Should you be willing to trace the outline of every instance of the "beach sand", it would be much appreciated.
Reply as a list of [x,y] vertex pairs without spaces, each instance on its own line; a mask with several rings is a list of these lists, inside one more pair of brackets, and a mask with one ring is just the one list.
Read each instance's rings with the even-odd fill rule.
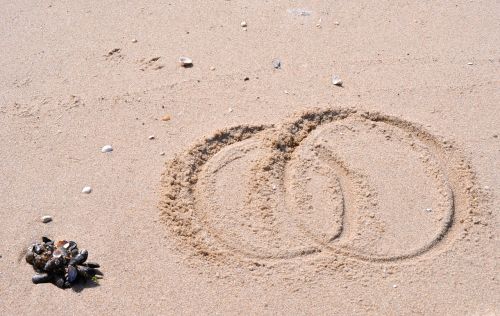
[[[500,314],[498,219],[500,152],[500,33],[498,29],[498,3],[491,1],[402,2],[240,1],[149,1],[143,4],[108,1],[67,2],[3,1],[0,16],[0,309],[0,315],[31,314],[280,314],[487,315]],[[62,290],[51,284],[32,285],[33,268],[24,261],[24,250],[43,236],[77,241],[102,268],[103,280]],[[177,61],[182,55],[193,59],[193,67],[183,68]],[[333,75],[342,78],[342,87],[332,84]],[[43,215],[52,215],[53,221],[42,224]],[[101,153],[103,145],[111,145],[114,151]],[[80,192],[86,186],[93,188],[90,194]],[[278,58],[282,67],[272,66]]]

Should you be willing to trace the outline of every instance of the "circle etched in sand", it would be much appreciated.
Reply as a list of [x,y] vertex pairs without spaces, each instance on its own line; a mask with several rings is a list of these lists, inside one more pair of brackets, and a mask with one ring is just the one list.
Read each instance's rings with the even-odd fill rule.
[[162,217],[182,247],[206,255],[247,260],[297,260],[343,256],[368,262],[382,262],[404,260],[434,253],[450,244],[456,234],[454,223],[475,207],[472,188],[474,178],[469,166],[454,147],[441,141],[417,125],[393,117],[347,109],[316,109],[297,114],[277,126],[239,126],[220,131],[213,136],[202,140],[168,163],[163,179]]

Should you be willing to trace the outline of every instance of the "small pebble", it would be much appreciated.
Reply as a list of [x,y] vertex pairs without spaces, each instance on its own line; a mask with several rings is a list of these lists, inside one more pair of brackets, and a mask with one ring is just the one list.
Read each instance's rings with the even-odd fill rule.
[[150,140],[154,140],[155,138],[155,136],[153,135],[151,135],[147,138]]
[[342,86],[343,84],[343,82],[339,76],[335,75],[333,75],[332,78],[332,83],[337,86]]
[[217,69],[213,66],[211,66],[210,69],[211,71],[215,71],[213,70]]
[[241,27],[247,27],[247,23],[244,21],[243,20],[240,24]]
[[471,62],[466,63],[469,65],[473,65],[473,63]]
[[234,109],[230,108],[228,110],[229,113],[233,112],[233,110]]
[[136,43],[139,41],[136,39],[132,39],[132,43]]
[[92,192],[92,188],[90,186],[86,186],[82,189],[82,193],[89,194]]
[[191,67],[193,64],[193,62],[191,58],[182,56],[179,58],[179,62],[182,67]]
[[278,59],[273,59],[272,64],[275,69],[280,69],[281,67],[281,61]]
[[337,21],[334,22],[335,25],[338,25],[341,24]]
[[104,153],[110,152],[114,150],[113,149],[111,145],[106,145],[102,147],[101,152]]
[[425,211],[428,212],[432,212],[432,209],[430,208],[426,208]]
[[165,152],[162,152],[161,151],[160,156],[164,156],[165,154]]
[[41,219],[43,223],[48,223],[52,221],[52,217],[48,215],[46,215],[41,218]]
[[163,121],[167,121],[171,120],[171,119],[170,115],[167,114],[163,116],[161,120]]
[[244,77],[243,81],[244,79],[244,81],[248,81],[251,79],[248,77]]
[[393,288],[397,288],[397,285],[395,284],[394,283]]

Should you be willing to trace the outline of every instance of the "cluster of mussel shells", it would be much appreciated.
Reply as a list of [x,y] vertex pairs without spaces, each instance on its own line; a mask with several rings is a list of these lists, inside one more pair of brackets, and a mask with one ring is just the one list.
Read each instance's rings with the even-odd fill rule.
[[84,249],[79,250],[77,246],[76,242],[63,240],[58,241],[54,241],[46,237],[42,237],[42,243],[35,243],[30,246],[26,254],[26,261],[31,264],[37,273],[32,278],[32,282],[36,284],[41,283],[46,283],[50,282],[61,288],[69,288],[79,280],[87,280],[92,279],[97,275],[101,275],[99,270],[96,269],[100,266],[96,263],[86,262],[88,255],[88,251]]

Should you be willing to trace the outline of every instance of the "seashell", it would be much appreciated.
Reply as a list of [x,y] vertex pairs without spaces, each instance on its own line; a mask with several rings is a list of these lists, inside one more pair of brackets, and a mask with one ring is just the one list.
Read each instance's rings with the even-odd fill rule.
[[89,268],[93,268],[93,269],[101,267],[100,266],[100,265],[94,262],[88,262],[84,263],[81,265]]
[[56,249],[52,254],[52,255],[54,258],[58,258],[62,256],[63,254],[61,250],[60,249]]
[[69,265],[67,269],[66,277],[66,281],[70,283],[76,282],[75,281],[78,275],[78,271],[74,266],[70,265]]
[[334,85],[341,86],[343,85],[343,82],[339,76],[335,75],[333,75],[332,78],[332,82]]
[[58,267],[60,262],[59,258],[55,257],[57,258],[53,258],[47,261],[43,269],[45,271],[51,271]]
[[36,274],[32,277],[32,281],[34,284],[45,283],[50,282],[51,281],[51,277],[49,274],[45,273],[40,273],[42,274]]
[[179,59],[179,62],[182,67],[191,67],[193,64],[193,62],[191,58],[183,56],[182,55]]
[[60,241],[55,242],[55,246],[59,248],[59,247],[63,247],[66,243],[69,243],[65,240],[58,240]]
[[77,247],[76,247],[70,250],[70,252],[72,257],[76,256],[77,254],[78,256],[79,251]]
[[98,273],[95,269],[83,266],[77,266],[78,274],[84,279],[90,279]]
[[89,194],[92,192],[92,188],[90,186],[86,186],[82,189],[82,193]]
[[68,257],[69,253],[67,249],[63,247],[60,247],[55,250],[54,251],[52,254],[53,257],[60,257],[64,258]]
[[33,251],[37,254],[39,255],[43,253],[45,249],[44,248],[43,246],[37,243],[33,247]]
[[59,275],[55,275],[55,282],[54,282],[56,286],[58,286],[60,288],[65,288],[67,284],[66,285],[66,281],[64,277]]
[[77,246],[76,242],[72,241],[70,241],[66,243],[63,247],[64,248],[71,252],[71,251],[77,247]]
[[79,253],[70,260],[69,265],[78,265],[83,263],[87,260],[88,256],[88,251],[84,249],[82,249]]
[[107,153],[113,151],[113,149],[111,145],[106,145],[102,147],[101,152],[103,153]]

